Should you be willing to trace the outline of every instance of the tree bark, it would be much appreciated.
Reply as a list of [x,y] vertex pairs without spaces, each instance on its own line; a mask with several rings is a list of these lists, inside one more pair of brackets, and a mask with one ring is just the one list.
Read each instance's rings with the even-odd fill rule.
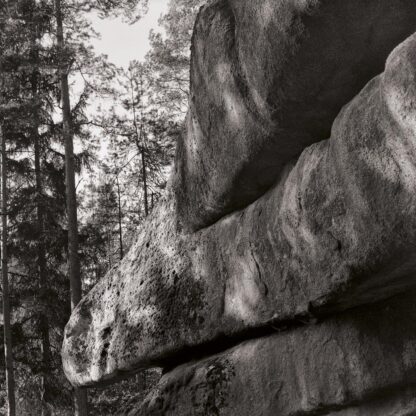
[[[41,305],[41,311],[39,317],[39,328],[41,343],[42,364],[41,381],[41,396],[42,416],[50,416],[50,410],[47,403],[48,393],[48,371],[50,370],[51,358],[49,331],[49,322],[47,312],[47,290],[48,284],[47,280],[44,220],[43,193],[43,187],[41,173],[41,150],[39,132],[39,124],[38,109],[36,106],[33,111],[33,121],[32,138],[34,145],[35,178],[36,190],[37,235],[37,261],[39,292],[39,298]],[[38,96],[38,74],[36,69],[32,71],[31,78],[32,99],[35,101]],[[32,48],[31,55],[33,62],[37,62],[39,57],[36,46],[38,40],[36,31],[32,31],[31,48]]]
[[118,218],[119,238],[120,259],[123,259],[124,255],[123,244],[122,223],[122,215],[121,200],[121,196],[119,180],[118,173],[116,179],[117,186],[118,206]]
[[0,127],[1,153],[1,192],[2,196],[1,200],[2,218],[2,243],[1,252],[2,272],[3,306],[4,336],[5,365],[6,373],[7,398],[8,404],[8,416],[16,416],[15,388],[12,349],[11,320],[10,300],[8,274],[8,255],[7,251],[8,231],[8,216],[7,211],[8,207],[7,184],[7,168],[6,141],[1,124]]
[[[129,79],[131,88],[131,92],[133,116],[133,122],[135,129],[135,142],[141,156],[142,174],[143,182],[144,202],[145,216],[148,216],[149,212],[148,200],[147,179],[146,163],[145,152],[144,140],[143,127],[143,113],[142,115],[139,129],[138,125],[137,120],[135,100],[134,96],[135,92],[132,75],[130,70]],[[140,94],[142,95],[143,93],[142,78],[141,81],[141,88]]]
[[50,416],[50,411],[47,403],[48,391],[47,374],[50,367],[51,359],[49,332],[49,322],[47,314],[47,294],[46,261],[45,240],[44,221],[44,214],[42,196],[42,189],[40,146],[38,134],[38,129],[36,128],[34,134],[36,134],[35,138],[35,171],[36,193],[38,240],[38,253],[37,264],[39,280],[39,297],[41,302],[40,327],[42,362],[42,384],[41,388],[42,416]]
[[[75,173],[75,166],[73,146],[73,135],[71,115],[68,76],[68,63],[63,59],[65,46],[64,42],[63,23],[61,0],[55,0],[55,8],[57,24],[57,42],[58,50],[61,54],[60,71],[60,76],[63,122],[63,133],[65,144],[65,163],[66,185],[66,194],[68,225],[68,270],[70,282],[71,300],[71,309],[74,309],[81,299],[82,295],[82,289],[80,271],[80,264],[78,252],[78,234]],[[84,416],[88,415],[87,397],[87,391],[84,389],[75,388],[75,416]]]
[[[7,416],[16,416],[15,384],[12,349],[11,312],[8,273],[8,255],[7,251],[8,231],[8,220],[7,169],[6,139],[3,130],[2,122],[0,119],[1,175],[1,205],[2,229],[1,234],[2,238],[1,247],[1,254],[2,295],[3,328],[6,384],[7,402]],[[2,57],[0,57],[0,93],[0,104],[3,104],[1,97],[5,84],[4,83],[2,63]],[[7,15],[10,15],[9,10],[9,1],[5,3]],[[4,21],[1,26],[1,30],[3,29]]]
[[144,147],[143,142],[140,147],[141,154],[142,168],[143,185],[144,191],[144,198],[145,216],[148,216],[149,212],[148,201],[147,182],[146,161],[144,151]]

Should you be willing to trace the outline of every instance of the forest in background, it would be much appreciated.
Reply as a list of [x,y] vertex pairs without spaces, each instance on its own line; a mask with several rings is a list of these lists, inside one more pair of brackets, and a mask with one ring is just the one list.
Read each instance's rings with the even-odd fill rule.
[[91,44],[96,34],[88,18],[93,11],[103,18],[121,16],[130,24],[140,25],[140,17],[146,12],[147,4],[142,0],[124,0],[116,2],[109,0],[7,0],[0,3],[0,115],[2,210],[2,301],[0,355],[0,414],[6,415],[9,407],[18,415],[114,415],[126,413],[137,405],[159,377],[157,370],[147,372],[103,389],[89,389],[87,393],[74,390],[66,380],[61,367],[60,351],[64,327],[69,317],[72,306],[124,256],[133,240],[137,228],[156,205],[163,193],[172,164],[176,140],[181,131],[186,112],[188,96],[190,40],[196,14],[203,0],[171,0],[167,12],[159,21],[164,33],[150,33],[151,49],[143,61],[132,61],[128,68],[118,68],[103,55],[96,54]]

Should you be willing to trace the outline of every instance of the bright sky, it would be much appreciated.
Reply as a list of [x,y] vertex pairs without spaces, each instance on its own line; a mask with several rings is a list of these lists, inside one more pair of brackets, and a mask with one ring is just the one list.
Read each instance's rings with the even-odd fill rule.
[[[158,20],[161,15],[167,11],[169,0],[149,0],[149,6],[148,13],[140,20],[133,25],[129,25],[123,22],[121,18],[115,19],[101,19],[97,16],[92,15],[90,19],[93,25],[94,30],[100,34],[100,39],[92,39],[92,43],[97,53],[102,53],[108,55],[109,61],[118,66],[122,66],[126,68],[131,60],[142,60],[150,48],[148,37],[151,29],[158,29]],[[76,96],[83,88],[83,84],[82,80],[75,77],[72,92]],[[100,152],[101,156],[106,154],[106,142],[102,140]],[[73,102],[76,102],[77,98],[73,98]],[[100,103],[105,107],[105,102]]]
[[149,43],[148,38],[150,30],[158,28],[158,19],[167,9],[168,0],[149,0],[149,10],[146,16],[133,25],[129,25],[123,22],[122,19],[110,19],[102,20],[97,17],[93,17],[92,20],[94,29],[101,34],[101,39],[95,40],[93,42],[95,48],[98,53],[103,53],[108,55],[109,61],[119,66],[127,67],[129,62],[134,59],[142,60],[149,49]]

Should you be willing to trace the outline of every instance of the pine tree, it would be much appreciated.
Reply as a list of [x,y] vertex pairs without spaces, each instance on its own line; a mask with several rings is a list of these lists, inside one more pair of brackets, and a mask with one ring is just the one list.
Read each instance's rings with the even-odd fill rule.
[[[10,24],[10,29],[7,38],[16,40],[7,55],[7,67],[8,83],[7,88],[2,88],[1,94],[8,97],[7,115],[8,121],[6,130],[9,143],[9,157],[10,185],[12,189],[8,213],[11,221],[11,228],[9,258],[13,265],[11,274],[19,277],[15,284],[16,292],[14,297],[16,306],[24,306],[26,316],[13,325],[13,331],[18,331],[17,356],[19,375],[29,369],[29,380],[38,378],[41,403],[39,414],[50,414],[50,406],[56,393],[52,373],[59,365],[57,359],[51,360],[49,329],[51,325],[58,325],[57,329],[61,332],[68,315],[63,319],[54,317],[51,324],[50,319],[52,312],[57,310],[52,304],[61,302],[55,299],[55,290],[50,290],[53,281],[56,289],[66,291],[65,287],[58,288],[59,280],[53,279],[57,273],[53,267],[47,271],[46,252],[52,246],[47,243],[45,223],[58,222],[61,210],[55,205],[52,216],[47,213],[47,205],[54,199],[44,192],[45,187],[44,178],[51,180],[50,174],[56,174],[50,169],[44,170],[46,166],[51,167],[51,158],[47,163],[46,150],[55,132],[45,131],[46,125],[52,121],[47,115],[48,111],[53,112],[51,104],[56,87],[49,71],[44,72],[44,67],[54,61],[53,50],[44,48],[40,41],[42,35],[48,32],[51,12],[46,1],[23,0],[13,3],[14,18]],[[37,269],[38,280],[24,279]],[[62,342],[57,336],[55,348]],[[55,252],[59,246],[56,241],[53,245]],[[55,257],[49,250],[49,261]],[[27,301],[32,298],[31,306],[27,308]],[[62,301],[58,307],[62,312]],[[22,325],[23,321],[33,325]],[[43,132],[38,131],[42,124]],[[20,272],[16,274],[17,264]]]
[[8,407],[8,416],[16,416],[15,390],[14,371],[13,365],[12,350],[11,324],[10,297],[9,293],[8,258],[7,246],[8,242],[8,212],[7,167],[6,144],[6,140],[0,121],[1,156],[1,195],[2,231],[1,261],[2,269],[3,308],[4,334],[4,341],[6,376]]
[[[59,349],[63,328],[70,312],[69,291],[65,265],[69,259],[68,234],[79,236],[82,278],[87,287],[102,277],[109,268],[123,257],[138,225],[153,208],[164,189],[182,116],[170,112],[169,108],[180,108],[179,95],[165,95],[172,101],[163,105],[160,99],[174,84],[157,84],[156,62],[133,62],[129,71],[119,72],[102,57],[95,56],[90,46],[91,30],[83,16],[93,9],[103,16],[123,15],[132,23],[145,11],[146,1],[126,0],[118,2],[60,0],[63,33],[61,46],[57,48],[57,15],[56,0],[19,0],[9,3],[16,18],[8,21],[6,30],[0,33],[0,40],[6,42],[6,53],[1,60],[6,63],[7,88],[1,87],[0,95],[7,98],[7,108],[0,111],[7,115],[4,127],[8,144],[7,166],[9,174],[8,237],[9,276],[12,276],[11,304],[20,314],[11,327],[17,384],[18,412],[24,414],[52,414],[70,406],[70,386],[65,382],[60,365]],[[67,199],[65,195],[65,167],[68,177],[72,172],[74,190],[76,177],[90,161],[90,150],[97,144],[90,126],[108,116],[102,112],[100,120],[90,120],[86,110],[93,97],[119,90],[113,96],[116,109],[102,130],[110,138],[109,153],[104,166],[96,167],[102,182],[94,180],[93,205],[99,213],[94,220],[83,211],[80,216],[80,231],[67,226],[66,213]],[[84,82],[81,94],[71,94],[70,82],[77,73]],[[78,154],[67,153],[67,164],[64,149],[70,133]],[[65,101],[63,120],[56,120],[56,114]],[[68,89],[62,88],[62,74],[66,75]],[[105,218],[101,218],[104,198],[107,204]],[[114,386],[113,393],[122,391]]]
[[146,61],[154,75],[152,87],[154,91],[154,99],[157,106],[164,109],[164,116],[174,121],[183,121],[188,105],[189,81],[190,49],[193,28],[197,13],[206,0],[170,0],[168,11],[160,20],[160,24],[164,30],[164,34],[153,31],[150,36],[151,48],[146,57]]
[[[11,318],[8,265],[8,254],[7,250],[8,238],[8,224],[7,171],[6,139],[3,126],[4,124],[4,115],[0,114],[1,165],[1,206],[2,226],[1,259],[2,291],[3,332],[4,336],[5,372],[6,379],[8,416],[16,416],[16,411],[15,390],[14,369],[12,345]],[[0,98],[1,114],[6,103],[4,99],[4,93],[7,81],[4,72],[4,57],[6,50],[12,46],[10,41],[5,35],[8,31],[6,25],[11,16],[8,7],[8,3],[2,5],[1,14],[1,31],[2,33],[0,45],[1,50],[0,63]]]

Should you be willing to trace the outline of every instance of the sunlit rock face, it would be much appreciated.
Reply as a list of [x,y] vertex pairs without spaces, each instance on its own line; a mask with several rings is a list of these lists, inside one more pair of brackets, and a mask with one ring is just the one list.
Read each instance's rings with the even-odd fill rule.
[[[125,258],[78,304],[66,328],[62,356],[66,375],[75,386],[105,385],[150,366],[164,367],[166,375],[135,415],[290,415],[385,416],[410,415],[416,412],[416,337],[414,295],[408,291],[416,286],[416,34],[392,50],[396,42],[416,19],[416,14],[405,16],[411,6],[409,1],[372,2],[304,1],[236,2],[229,0],[201,9],[193,42],[193,91],[202,94],[192,100],[187,131],[176,158],[177,173],[165,198],[138,231],[137,240]],[[257,24],[259,43],[230,42],[239,57],[253,113],[242,113],[234,121],[224,102],[235,73],[224,69],[222,80],[214,69],[223,60],[221,36],[238,34],[238,24],[247,26],[248,35]],[[268,169],[255,144],[276,161],[275,179],[269,189],[254,184]],[[287,134],[270,137],[261,133],[269,124],[271,102],[278,103],[273,111]],[[227,194],[216,222],[193,232],[214,212],[209,202]],[[297,62],[292,73],[271,63],[280,75],[274,80],[266,63],[273,58],[278,62]],[[370,79],[387,44],[392,51],[382,73]],[[314,123],[323,128],[323,120],[333,125],[327,141],[315,136]],[[322,74],[321,95],[301,63]],[[314,24],[322,28],[321,43],[314,41],[315,49],[324,48],[326,53],[301,48],[319,36]],[[233,195],[241,195],[243,208],[227,214]],[[336,58],[336,52],[360,37],[362,44]],[[206,184],[188,175],[190,163],[195,174],[204,155],[200,176]],[[234,110],[240,108],[240,95],[229,95]],[[276,47],[304,37],[303,41],[280,51]],[[240,183],[241,166],[250,166],[250,174]],[[246,199],[248,189],[259,190],[253,203]],[[345,31],[331,33],[332,17]],[[391,22],[369,33],[367,28],[378,22]],[[226,15],[236,22],[220,29]],[[326,73],[318,59],[322,61],[334,71]],[[278,26],[284,15],[292,24]],[[241,28],[238,40],[247,36]],[[367,25],[360,23],[366,12]],[[361,85],[363,89],[348,102]],[[297,148],[291,156],[285,150]],[[340,48],[342,35],[347,43]],[[352,72],[352,62],[360,68]],[[314,109],[309,100],[317,99]],[[214,188],[215,178],[222,178]]]
[[157,388],[152,392],[139,409],[131,412],[128,416],[176,416],[235,415],[242,416],[265,415],[276,416],[311,415],[352,416],[395,416],[416,414],[416,350],[415,346],[416,320],[415,292],[405,297],[397,298],[383,304],[347,312],[318,325],[311,325],[245,342],[224,352],[196,362],[180,366],[163,376]]
[[67,325],[63,352],[65,369],[73,384],[84,385],[107,382],[137,369],[172,362],[182,351],[226,338],[237,338],[258,329],[291,321],[303,321],[388,297],[414,285],[416,229],[416,82],[416,37],[412,37],[394,51],[390,57],[384,74],[372,80],[354,100],[344,108],[334,123],[331,139],[313,145],[304,151],[296,164],[288,166],[274,188],[245,209],[225,217],[212,226],[192,234],[182,233],[176,214],[175,198],[168,196],[140,231],[137,241],[125,259],[82,300]]
[[226,214],[247,206],[272,186],[288,162],[297,157],[307,145],[329,138],[333,121],[342,107],[358,93],[370,79],[383,71],[385,60],[393,48],[416,30],[415,18],[416,2],[412,0],[219,0],[202,9],[195,27],[192,50],[190,106],[187,121],[187,131],[178,149],[176,197],[183,226],[193,230],[210,225]]

